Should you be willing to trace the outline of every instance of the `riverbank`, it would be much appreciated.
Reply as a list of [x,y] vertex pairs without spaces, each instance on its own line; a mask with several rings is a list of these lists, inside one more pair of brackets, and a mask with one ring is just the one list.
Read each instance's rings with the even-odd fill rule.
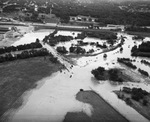
[[[96,92],[92,91],[81,91],[76,94],[76,99],[81,102],[90,104],[91,106],[92,104],[93,109],[92,113],[91,120],[83,114],[79,115],[80,114],[76,114],[77,117],[82,116],[84,116],[82,117],[88,119],[88,121],[93,122],[97,122],[97,121],[101,122],[105,121],[106,122],[127,122],[129,121],[118,112],[109,104],[101,97]],[[75,114],[74,113],[70,114],[68,113],[65,118],[64,122],[69,122],[69,118],[70,119],[75,117]],[[79,122],[81,121],[77,121],[75,122]]]
[[60,64],[54,64],[50,62],[48,57],[36,57],[38,58],[33,58],[22,60],[13,61],[8,63],[4,63],[0,64],[0,73],[1,71],[0,80],[1,78],[0,85],[0,97],[1,95],[0,104],[0,120],[6,119],[4,113],[11,109],[15,108],[15,109],[19,108],[22,104],[23,103],[22,98],[23,93],[24,93],[29,90],[36,88],[37,84],[37,81],[49,76],[53,73],[58,71],[64,67]]

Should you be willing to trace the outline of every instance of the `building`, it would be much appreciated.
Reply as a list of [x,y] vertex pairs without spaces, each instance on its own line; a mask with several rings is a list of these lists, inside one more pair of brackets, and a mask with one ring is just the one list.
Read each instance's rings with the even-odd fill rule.
[[107,28],[110,29],[114,30],[119,29],[123,31],[125,28],[125,26],[123,25],[117,25],[111,24],[107,24]]
[[92,17],[88,16],[85,16],[79,15],[77,16],[70,16],[70,22],[75,22],[86,23],[91,24],[96,23],[97,18]]

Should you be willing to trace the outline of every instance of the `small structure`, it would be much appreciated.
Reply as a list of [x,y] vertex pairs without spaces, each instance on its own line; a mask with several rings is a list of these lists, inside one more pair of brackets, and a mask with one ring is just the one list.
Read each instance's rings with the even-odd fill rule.
[[124,25],[117,25],[111,24],[107,24],[107,28],[116,30],[117,29],[121,29],[122,31],[126,28],[125,27]]
[[84,23],[91,24],[96,23],[97,18],[96,18],[89,16],[85,16],[79,15],[77,16],[70,16],[70,22],[73,23]]

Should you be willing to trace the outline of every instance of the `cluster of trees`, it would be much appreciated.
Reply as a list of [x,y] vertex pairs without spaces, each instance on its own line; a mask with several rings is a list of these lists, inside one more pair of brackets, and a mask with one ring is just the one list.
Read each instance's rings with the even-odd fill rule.
[[142,63],[146,65],[150,66],[150,62],[149,62],[145,60],[141,60],[141,64]]
[[49,60],[53,63],[59,63],[59,61],[57,57],[54,57],[50,52],[49,56]]
[[91,72],[97,80],[110,80],[116,82],[121,82],[122,84],[123,80],[120,76],[121,72],[119,69],[113,69],[105,70],[105,68],[103,67],[98,67],[98,68],[91,71]]
[[138,101],[142,99],[149,94],[147,91],[143,90],[140,88],[131,88],[133,89],[127,88],[130,90],[128,92],[125,90],[124,89],[126,88],[123,88],[123,90],[124,92],[129,93],[131,94],[131,98],[136,101]]
[[139,68],[138,71],[142,74],[148,77],[149,76],[148,72],[145,71]]
[[64,42],[73,40],[73,37],[71,36],[65,36],[61,35],[55,36],[55,33],[56,35],[58,31],[56,29],[55,31],[47,36],[45,36],[45,38],[43,40],[44,43],[47,43],[51,45],[52,46],[54,46],[60,42]]
[[98,67],[98,68],[91,71],[91,72],[97,80],[106,80],[105,74],[105,70],[106,71],[104,67]]
[[106,44],[104,44],[102,45],[97,42],[88,42],[78,41],[78,46],[85,46],[89,45],[96,46],[98,48],[107,48]]
[[69,49],[70,53],[81,54],[85,54],[86,52],[86,50],[85,49],[78,46],[77,47],[71,46]]
[[102,45],[97,42],[96,45],[96,47],[101,48],[107,48],[106,44],[104,44]]
[[[139,11],[133,12],[128,12],[128,10],[120,10],[119,6],[123,6],[125,5],[122,3],[118,3],[120,4],[114,2],[114,3],[106,1],[99,1],[93,2],[89,4],[79,4],[78,2],[67,0],[67,2],[63,0],[57,0],[53,1],[53,14],[60,18],[61,22],[68,23],[69,21],[69,16],[74,16],[81,15],[90,16],[98,18],[97,21],[98,23],[99,21],[100,25],[113,24],[135,25],[144,26],[149,26],[150,24],[149,19],[150,21],[150,17],[148,12],[137,12]],[[34,11],[34,7],[29,7],[28,5],[30,4],[26,4],[25,5],[26,1],[21,3],[19,0],[19,8],[21,4],[22,9],[23,8],[27,8],[28,11]],[[40,7],[39,8],[38,12],[42,12],[49,13],[49,10],[51,6],[51,2],[46,8]],[[6,8],[7,12],[17,11],[14,9],[11,8],[18,8],[17,5],[11,5],[13,6],[9,6],[9,8]],[[135,8],[135,3],[138,4],[135,2],[129,1],[133,3],[131,5],[129,2],[127,6],[126,4],[125,6],[131,7]],[[41,1],[37,0],[39,1],[38,4],[40,6],[44,5],[43,1]],[[140,7],[141,4],[142,3],[138,3]],[[36,20],[37,20],[36,16],[35,19]],[[143,0],[142,2],[144,3]],[[12,7],[15,6],[17,7]],[[33,20],[34,22],[34,19],[32,19]],[[18,3],[17,1],[16,3]],[[145,4],[147,4],[146,2]],[[130,6],[128,5],[130,4]],[[17,10],[18,12],[18,9]]]
[[87,37],[86,32],[81,32],[83,33],[78,33],[77,37],[74,38],[76,39],[83,39]]
[[31,49],[42,48],[42,45],[37,41],[29,44],[20,45],[16,46],[12,46],[1,48],[0,49],[0,54],[8,53],[16,51],[26,50],[27,49]]
[[104,40],[116,40],[117,38],[117,33],[109,32],[87,32],[85,31],[80,34],[77,34],[79,35],[75,38],[78,39],[83,39],[87,37],[98,38]]
[[150,47],[149,49],[150,45],[150,42],[142,42],[141,46],[140,44],[138,48],[136,45],[132,48],[131,52],[133,53],[130,55],[135,56],[139,56],[146,57],[150,57]]
[[62,54],[64,54],[68,53],[68,52],[64,46],[61,47],[60,45],[59,48],[58,46],[56,50],[58,50],[56,51]]
[[88,42],[78,41],[78,45],[81,46],[87,46],[89,43]]
[[[139,102],[140,100],[144,106],[147,106],[148,102],[148,100],[144,97],[150,94],[146,91],[144,90],[143,90],[140,88],[132,88],[132,89],[127,87],[123,87],[123,90],[122,91],[128,94],[131,94],[131,98],[134,100]],[[132,103],[130,98],[126,98],[126,100],[125,100],[127,104],[131,105]],[[124,96],[120,97],[123,99]]]
[[121,71],[118,69],[109,69],[108,72],[109,76],[109,80],[117,82],[123,82],[123,80],[120,76]]
[[43,48],[42,49],[36,50],[33,49],[28,51],[23,51],[19,54],[16,54],[14,55],[10,53],[8,54],[3,55],[5,56],[0,56],[0,63],[6,62],[7,61],[11,61],[19,59],[25,59],[33,57],[45,56],[49,55],[49,51],[48,53],[47,49]]
[[[135,12],[129,12],[125,10],[120,10],[119,6],[124,6],[123,3],[115,3],[104,1],[99,1],[88,4],[79,4],[73,1],[68,1],[70,2],[58,2],[55,6],[54,4],[53,13],[55,14],[63,20],[63,22],[69,22],[69,16],[74,16],[81,15],[90,16],[98,18],[97,23],[98,21],[101,25],[112,24],[119,24],[130,25],[134,25],[145,26],[150,25],[149,19],[150,19],[149,13],[144,13],[136,12],[136,15]],[[129,5],[133,5],[133,9],[134,7],[135,2],[133,2],[133,3]],[[141,5],[141,3],[138,4]],[[127,5],[128,7],[130,6],[128,5]],[[68,10],[69,7],[69,12]],[[130,2],[132,2],[131,0]]]
[[116,60],[120,63],[122,63],[129,67],[133,69],[134,69],[138,68],[130,62],[133,61],[128,58],[119,58]]

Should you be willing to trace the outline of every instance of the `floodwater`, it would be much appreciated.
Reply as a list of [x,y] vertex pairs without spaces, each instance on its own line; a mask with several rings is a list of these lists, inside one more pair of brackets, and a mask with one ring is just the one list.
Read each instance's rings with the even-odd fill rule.
[[[120,85],[116,85],[112,84],[108,81],[95,81],[91,73],[91,70],[96,68],[101,65],[107,69],[114,67],[118,67],[125,68],[116,62],[118,57],[133,58],[130,56],[131,52],[130,51],[133,45],[134,45],[134,41],[132,40],[132,36],[124,34],[127,38],[123,46],[123,51],[121,54],[118,49],[107,53],[107,59],[104,59],[102,54],[96,56],[88,57],[84,57],[77,59],[77,65],[72,68],[70,64],[66,64],[69,70],[64,70],[61,72],[55,72],[52,76],[45,78],[38,82],[38,86],[37,88],[27,92],[23,97],[24,101],[23,106],[16,110],[12,112],[12,114],[10,118],[10,122],[49,122],[62,122],[67,112],[77,112],[84,111],[88,116],[92,116],[92,110],[93,110],[92,106],[86,103],[83,103],[76,100],[76,95],[80,89],[89,90],[94,90],[100,95],[118,111],[128,119],[132,122],[150,122],[132,108],[126,105],[124,101],[118,99],[116,95],[112,92],[115,90],[120,90],[124,86],[135,87],[139,87],[144,89],[150,92],[150,86],[144,82],[138,83],[125,83]],[[29,42],[33,41],[37,38],[41,39],[49,33],[37,32],[39,33],[30,33],[26,35],[19,41],[15,45],[25,43],[27,39]],[[50,51],[56,56],[58,56],[52,48],[45,45],[46,48]],[[140,63],[134,63],[140,66],[136,67],[141,67]],[[143,68],[148,70],[148,65]],[[137,58],[137,62],[141,60],[141,58]],[[62,63],[67,63],[64,61],[62,60]],[[140,41],[137,45],[141,43]],[[63,34],[63,30],[61,33]],[[118,34],[122,35],[121,33]]]

